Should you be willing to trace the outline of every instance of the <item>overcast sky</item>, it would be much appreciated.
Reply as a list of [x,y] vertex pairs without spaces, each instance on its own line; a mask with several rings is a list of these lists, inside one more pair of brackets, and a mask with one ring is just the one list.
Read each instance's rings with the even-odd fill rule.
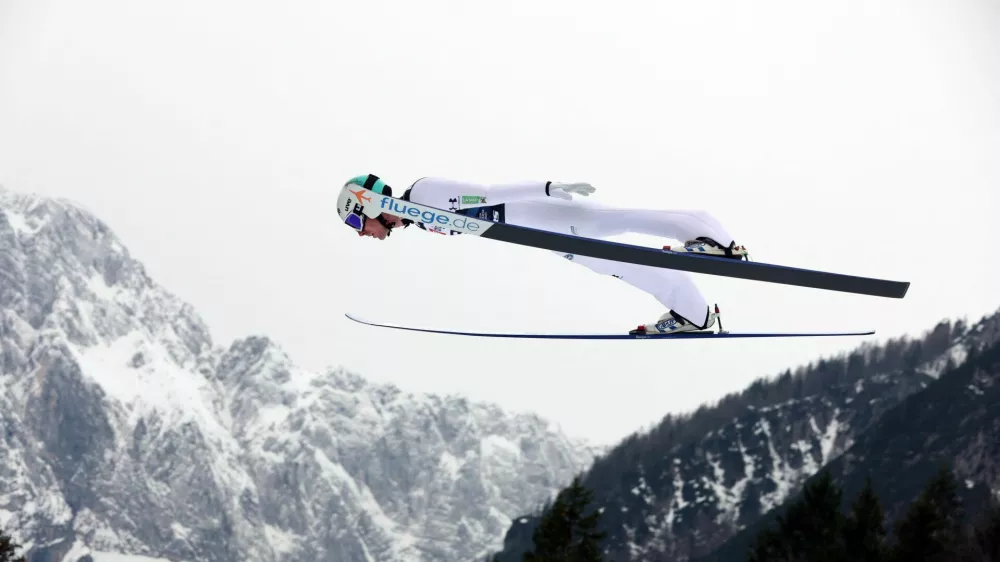
[[[571,433],[605,443],[745,386],[753,379],[870,341],[925,331],[943,317],[976,319],[1000,306],[1000,157],[1000,6],[994,1],[659,1],[573,2],[568,0],[296,2],[0,0],[0,181],[10,189],[73,198],[105,219],[159,283],[196,306],[221,344],[252,333],[271,336],[305,367],[345,366],[374,381],[392,381],[405,390],[456,393],[549,417]],[[717,216],[757,260],[913,282],[905,300],[884,299],[696,275],[709,300],[720,303],[726,328],[735,331],[876,329],[875,338],[665,342],[532,341],[458,338],[365,328],[344,318],[345,311],[384,321],[469,330],[620,332],[654,320],[664,311],[653,298],[540,250],[467,237],[446,238],[410,229],[382,242],[360,238],[337,221],[334,200],[344,179],[374,172],[399,191],[421,176],[436,175],[484,182],[529,179],[591,182],[600,201],[666,208],[703,208]],[[663,241],[628,235],[617,240],[659,246]]]

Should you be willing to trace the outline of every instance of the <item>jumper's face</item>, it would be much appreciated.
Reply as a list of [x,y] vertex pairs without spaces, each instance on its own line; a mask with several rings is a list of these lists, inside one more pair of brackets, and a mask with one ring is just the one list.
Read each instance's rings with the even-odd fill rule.
[[359,236],[366,236],[383,240],[385,239],[389,232],[387,228],[377,220],[368,218],[365,222],[362,230],[358,232]]

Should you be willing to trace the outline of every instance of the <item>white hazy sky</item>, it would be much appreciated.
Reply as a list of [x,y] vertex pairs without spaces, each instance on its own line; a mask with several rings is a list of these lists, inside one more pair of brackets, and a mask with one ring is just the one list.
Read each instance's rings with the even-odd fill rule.
[[[0,182],[10,188],[75,199],[107,221],[158,281],[197,307],[221,343],[253,333],[271,335],[305,366],[344,365],[375,381],[392,381],[405,390],[460,394],[546,415],[574,434],[609,443],[662,418],[745,387],[752,379],[856,346],[863,339],[759,340],[705,342],[480,340],[380,330],[350,323],[345,311],[380,320],[447,328],[528,331],[626,331],[663,313],[657,301],[614,279],[599,277],[548,252],[467,237],[441,237],[410,229],[382,242],[360,239],[337,221],[334,200],[345,178],[375,172],[400,191],[419,176],[438,175],[485,182],[532,178],[593,183],[599,200],[660,207],[700,207],[714,213],[760,261],[912,281],[908,296],[900,301],[696,275],[707,297],[721,305],[725,327],[732,330],[877,329],[875,340],[923,331],[945,316],[976,318],[1000,305],[1000,204],[1000,5],[993,0],[773,1],[620,0],[616,2],[401,0],[256,2],[0,0]],[[661,244],[645,237],[621,237],[618,241]]]

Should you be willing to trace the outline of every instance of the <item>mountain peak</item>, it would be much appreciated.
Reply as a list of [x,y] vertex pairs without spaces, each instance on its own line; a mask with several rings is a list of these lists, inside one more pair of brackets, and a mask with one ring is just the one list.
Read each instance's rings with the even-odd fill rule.
[[93,550],[173,559],[259,562],[327,559],[396,561],[472,560],[495,548],[512,516],[541,502],[593,460],[591,450],[539,420],[460,398],[407,393],[390,384],[375,384],[342,367],[320,372],[300,368],[269,336],[250,335],[218,348],[196,310],[155,283],[104,223],[72,203],[2,189],[0,197],[0,436],[0,521],[19,543],[30,547],[29,558],[78,562]]
[[196,365],[213,346],[208,328],[192,307],[158,285],[148,276],[143,265],[131,257],[127,249],[104,222],[79,206],[64,200],[13,192],[8,189],[0,197],[0,239],[6,240],[8,250],[0,254],[0,276],[6,281],[0,291],[0,306],[16,313],[36,329],[50,329],[62,333],[70,342],[83,347],[107,345],[137,331],[162,342],[174,362],[182,366]]

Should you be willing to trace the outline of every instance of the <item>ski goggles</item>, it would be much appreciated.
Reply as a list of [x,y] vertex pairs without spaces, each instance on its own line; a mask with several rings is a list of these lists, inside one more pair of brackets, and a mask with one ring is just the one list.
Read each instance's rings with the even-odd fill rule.
[[365,221],[366,217],[358,210],[356,209],[345,217],[345,223],[360,232],[364,229]]

